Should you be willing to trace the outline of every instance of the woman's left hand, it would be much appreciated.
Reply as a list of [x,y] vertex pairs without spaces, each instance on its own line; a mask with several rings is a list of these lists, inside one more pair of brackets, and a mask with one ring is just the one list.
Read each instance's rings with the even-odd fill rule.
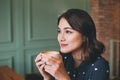
[[65,69],[64,64],[62,58],[62,57],[59,53],[59,58],[52,57],[52,56],[48,58],[47,62],[50,64],[46,64],[44,68],[46,72],[47,72],[52,75],[55,79],[60,80],[70,80],[69,76],[66,70]]

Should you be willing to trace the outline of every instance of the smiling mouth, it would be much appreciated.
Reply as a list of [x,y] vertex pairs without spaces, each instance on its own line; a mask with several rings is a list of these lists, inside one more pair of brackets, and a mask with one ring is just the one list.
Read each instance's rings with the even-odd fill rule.
[[65,47],[69,44],[60,44],[60,47]]

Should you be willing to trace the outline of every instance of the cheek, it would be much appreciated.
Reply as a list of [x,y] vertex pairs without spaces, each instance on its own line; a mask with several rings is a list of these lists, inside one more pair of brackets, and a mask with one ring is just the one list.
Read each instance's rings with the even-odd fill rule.
[[80,37],[76,37],[70,41],[71,46],[74,48],[80,48],[82,44],[82,38]]
[[78,40],[73,40],[72,43],[77,46],[80,46],[82,44],[82,40],[80,39],[76,39]]

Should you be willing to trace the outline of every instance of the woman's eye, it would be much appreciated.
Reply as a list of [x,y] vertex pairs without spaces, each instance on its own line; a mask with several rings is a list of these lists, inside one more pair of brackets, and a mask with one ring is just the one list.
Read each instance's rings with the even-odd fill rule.
[[67,34],[71,34],[72,32],[67,30],[66,32]]
[[60,33],[60,30],[57,30],[58,33]]

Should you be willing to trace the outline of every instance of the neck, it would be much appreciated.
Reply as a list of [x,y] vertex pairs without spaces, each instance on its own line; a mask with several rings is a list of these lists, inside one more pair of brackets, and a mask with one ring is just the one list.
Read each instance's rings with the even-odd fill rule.
[[73,53],[72,54],[73,58],[75,62],[74,67],[75,65],[75,68],[79,67],[79,66],[82,62],[81,57],[81,53],[79,52],[75,52]]

